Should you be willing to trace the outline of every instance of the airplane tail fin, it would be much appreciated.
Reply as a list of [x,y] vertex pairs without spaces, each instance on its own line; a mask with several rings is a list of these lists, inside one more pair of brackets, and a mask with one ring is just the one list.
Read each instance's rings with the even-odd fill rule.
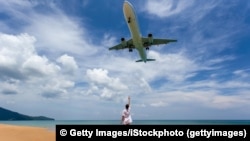
[[146,59],[146,61],[140,59],[140,60],[135,61],[138,62],[142,62],[151,61],[155,61],[155,59]]

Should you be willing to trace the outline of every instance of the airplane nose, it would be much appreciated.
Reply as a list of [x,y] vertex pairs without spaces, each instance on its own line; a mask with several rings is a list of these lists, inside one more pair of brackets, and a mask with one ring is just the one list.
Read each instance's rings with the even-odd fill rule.
[[124,9],[129,9],[130,8],[128,4],[129,3],[124,3],[123,8]]

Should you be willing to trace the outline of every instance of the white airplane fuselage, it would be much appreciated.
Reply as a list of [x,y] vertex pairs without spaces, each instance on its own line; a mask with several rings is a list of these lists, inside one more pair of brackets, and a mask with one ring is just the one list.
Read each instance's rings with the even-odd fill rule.
[[134,8],[133,7],[128,1],[125,1],[123,6],[123,10],[124,16],[129,28],[133,43],[134,46],[138,51],[142,61],[145,62],[147,61],[146,51],[145,50],[142,42],[142,38],[139,27],[137,19]]

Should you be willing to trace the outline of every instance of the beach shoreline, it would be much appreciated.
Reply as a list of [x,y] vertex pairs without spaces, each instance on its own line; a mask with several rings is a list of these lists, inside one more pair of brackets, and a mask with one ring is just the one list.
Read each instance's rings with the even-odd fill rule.
[[52,131],[48,129],[40,127],[25,126],[19,125],[18,125],[0,124],[0,140],[7,141],[55,141],[56,139],[55,135],[55,131]]

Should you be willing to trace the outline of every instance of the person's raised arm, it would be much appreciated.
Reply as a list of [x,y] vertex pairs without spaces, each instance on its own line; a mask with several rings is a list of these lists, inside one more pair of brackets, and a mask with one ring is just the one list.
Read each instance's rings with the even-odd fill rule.
[[130,105],[130,96],[128,96],[128,105]]

